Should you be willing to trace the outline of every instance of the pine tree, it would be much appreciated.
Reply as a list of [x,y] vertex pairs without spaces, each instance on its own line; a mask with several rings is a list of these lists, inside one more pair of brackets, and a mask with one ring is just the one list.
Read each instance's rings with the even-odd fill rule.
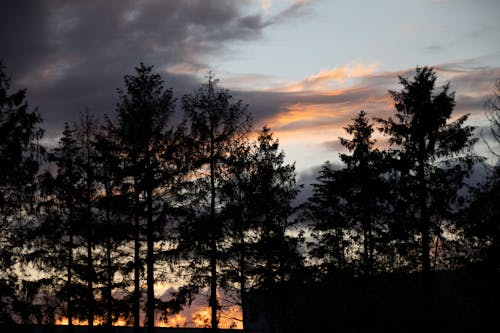
[[10,93],[10,80],[5,73],[5,68],[0,61],[0,231],[0,268],[0,290],[2,290],[0,297],[0,324],[11,322],[12,304],[16,297],[17,274],[12,270],[16,261],[21,260],[15,254],[20,253],[25,244],[21,236],[24,230],[28,229],[33,221],[33,216],[35,207],[35,197],[37,185],[36,180],[40,158],[44,151],[39,142],[43,135],[43,131],[40,127],[42,120],[38,110],[30,111],[26,99],[26,89]]
[[[195,234],[186,230],[184,236],[188,242],[200,245],[199,250],[207,251],[197,253],[200,259],[208,257],[210,272],[208,282],[210,288],[209,305],[211,309],[211,326],[213,330],[217,331],[219,303],[217,297],[217,287],[219,282],[218,263],[220,256],[220,241],[222,236],[223,222],[220,213],[222,205],[220,190],[224,181],[224,174],[234,142],[240,141],[248,133],[250,126],[250,118],[241,100],[235,100],[228,91],[218,87],[216,79],[210,74],[207,82],[194,93],[183,97],[182,104],[187,122],[191,127],[190,138],[194,147],[192,164],[194,184],[195,201],[199,203],[199,209],[196,213],[196,223],[191,225],[198,230],[200,239],[192,240],[186,233]],[[199,279],[199,274],[195,273],[200,267],[193,267],[193,279],[197,280],[196,284],[200,286],[206,284]]]
[[39,246],[45,249],[44,253],[46,257],[55,258],[57,260],[42,259],[42,270],[46,270],[59,276],[59,271],[63,277],[60,289],[56,289],[56,294],[66,303],[64,312],[68,320],[69,330],[72,331],[73,321],[76,317],[75,308],[78,302],[75,290],[81,289],[75,280],[75,249],[78,245],[78,225],[81,220],[82,190],[81,186],[82,170],[80,148],[76,138],[75,129],[66,124],[58,147],[49,155],[49,160],[55,163],[58,170],[54,178],[49,170],[44,176],[43,186],[48,200],[44,202],[44,215],[38,233],[38,237],[44,244]]
[[[469,259],[479,260],[486,264],[493,271],[500,269],[500,166],[498,159],[500,156],[500,151],[494,149],[492,143],[485,140],[488,145],[490,152],[497,158],[497,162],[489,174],[487,180],[474,191],[471,205],[464,210],[466,219],[464,225],[469,244],[474,245],[479,248],[479,255]],[[491,137],[497,144],[500,143],[500,79],[498,79],[495,84],[496,91],[492,93],[491,97],[486,100],[485,107],[486,115],[490,122],[490,131]]]
[[[256,267],[254,267],[254,277],[257,282],[256,286],[265,291],[268,301],[268,321],[271,332],[275,331],[276,327],[275,323],[277,319],[283,329],[286,329],[288,318],[288,308],[286,298],[285,283],[289,281],[295,273],[300,272],[303,264],[298,245],[300,238],[292,236],[289,233],[293,226],[291,216],[294,211],[292,202],[300,190],[296,182],[294,165],[284,163],[284,151],[279,151],[279,143],[269,128],[265,127],[260,132],[252,153],[253,171],[251,175],[252,195],[248,203],[252,210],[250,218],[255,222],[258,239],[255,245],[256,249]],[[280,304],[276,303],[277,298],[281,300]]]
[[130,225],[127,221],[128,216],[127,201],[123,190],[124,184],[123,163],[120,157],[120,149],[116,129],[106,116],[106,122],[100,129],[95,139],[96,161],[97,165],[95,177],[99,183],[99,193],[96,197],[96,205],[99,210],[99,220],[96,226],[96,242],[100,244],[103,249],[105,260],[100,261],[100,274],[102,282],[102,310],[104,323],[110,333],[113,324],[119,315],[125,316],[119,309],[124,307],[123,301],[113,298],[113,289],[118,288],[125,293],[128,280],[123,278],[119,283],[114,276],[118,273],[125,277],[129,273],[124,259],[129,255],[121,249],[128,239],[131,230]]
[[152,331],[155,319],[154,275],[155,255],[154,251],[155,237],[155,230],[162,221],[163,202],[158,199],[166,186],[173,178],[170,166],[177,164],[172,159],[172,155],[175,151],[172,146],[173,127],[170,122],[175,108],[175,102],[171,89],[163,88],[163,81],[159,75],[152,72],[152,66],[146,66],[142,63],[136,68],[136,76],[126,75],[124,79],[125,83],[125,90],[119,90],[120,100],[117,107],[118,115],[118,133],[127,161],[125,173],[132,182],[134,202],[134,266],[134,327],[139,327],[140,305],[140,273],[141,269],[140,242],[142,232],[141,219],[145,216],[146,250],[147,303],[146,316],[148,331]]
[[309,245],[312,254],[318,261],[320,272],[327,275],[343,273],[351,273],[358,274],[357,260],[361,260],[361,274],[371,275],[377,272],[381,267],[377,265],[383,250],[381,245],[384,231],[382,212],[386,209],[383,202],[385,185],[382,175],[384,171],[382,163],[383,159],[381,152],[374,148],[375,141],[372,137],[373,125],[369,124],[365,111],[360,111],[357,117],[344,128],[348,134],[353,135],[351,139],[339,138],[341,144],[350,152],[338,154],[345,167],[336,171],[328,161],[323,165],[316,184],[313,184],[313,195],[305,205],[305,218],[310,220],[314,238]]
[[302,219],[309,221],[311,228],[313,239],[308,244],[309,251],[311,256],[316,262],[315,268],[318,274],[322,277],[338,273],[346,273],[349,269],[350,261],[347,257],[348,249],[351,248],[353,241],[349,235],[348,222],[348,216],[344,207],[346,203],[342,194],[343,189],[348,186],[348,182],[344,176],[342,170],[336,169],[328,160],[319,171],[319,175],[316,179],[316,183],[312,184],[313,190],[312,195],[305,204],[302,210]]
[[383,250],[383,235],[386,227],[383,223],[383,212],[387,207],[384,203],[387,197],[383,190],[387,187],[382,176],[384,172],[383,165],[383,156],[378,150],[373,148],[375,141],[372,137],[373,125],[368,123],[365,111],[360,111],[357,117],[353,119],[353,123],[346,126],[345,131],[352,136],[352,140],[340,138],[341,145],[347,148],[350,154],[339,154],[341,160],[345,163],[346,167],[342,172],[341,176],[345,185],[341,191],[348,210],[343,214],[348,219],[347,224],[351,230],[360,230],[362,241],[363,272],[367,275],[372,275],[377,265],[375,256],[379,256]]
[[443,219],[451,217],[452,206],[456,199],[458,190],[463,186],[463,180],[477,159],[471,151],[474,141],[473,136],[473,127],[464,125],[469,115],[464,115],[453,121],[450,121],[455,104],[454,93],[450,91],[449,84],[444,85],[440,92],[434,92],[437,77],[432,68],[425,67],[421,68],[417,67],[415,75],[412,80],[402,77],[398,78],[403,87],[401,91],[390,91],[396,107],[395,119],[379,119],[381,126],[380,130],[389,136],[389,141],[392,146],[393,159],[392,164],[398,176],[399,197],[405,200],[403,204],[407,221],[413,221],[420,238],[420,266],[424,276],[424,281],[428,281],[431,270],[430,243],[433,235],[440,236],[438,226]]
[[225,231],[228,244],[226,248],[224,260],[227,264],[223,269],[223,278],[229,282],[227,285],[234,284],[233,290],[236,290],[237,298],[237,303],[241,306],[243,330],[248,327],[248,299],[247,294],[251,286],[252,274],[252,268],[255,263],[254,246],[256,241],[255,232],[255,225],[250,217],[253,208],[250,203],[254,194],[251,174],[252,175],[254,165],[252,159],[252,148],[248,142],[242,142],[233,150],[233,154],[228,159],[228,166],[226,170],[227,178],[221,188],[221,197],[225,204],[221,214],[222,219],[226,222]]
[[82,199],[83,213],[82,238],[85,243],[86,250],[84,279],[86,283],[86,308],[89,331],[93,331],[95,312],[95,301],[94,290],[95,272],[93,252],[95,245],[95,228],[96,224],[93,209],[95,205],[94,199],[97,189],[95,170],[97,166],[97,153],[95,149],[95,143],[98,127],[96,120],[91,115],[87,109],[82,115],[80,121],[75,127],[75,131],[81,155],[80,161],[82,164],[80,168],[82,172]]

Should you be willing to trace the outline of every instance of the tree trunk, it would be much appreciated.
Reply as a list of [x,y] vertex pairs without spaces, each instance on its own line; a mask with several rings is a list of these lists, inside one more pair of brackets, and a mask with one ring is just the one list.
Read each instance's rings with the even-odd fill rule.
[[147,197],[146,195],[147,205],[147,219],[146,232],[147,252],[146,259],[147,281],[147,332],[152,333],[154,329],[155,319],[155,309],[154,286],[154,239],[153,224],[152,185],[152,172],[149,158],[149,150],[146,154],[146,162],[147,166],[146,175]]
[[141,268],[140,257],[140,216],[138,180],[134,177],[134,245],[134,281],[133,304],[134,328],[134,332],[138,333],[140,325],[140,298],[141,294],[140,287],[140,272]]
[[429,216],[427,204],[428,193],[427,188],[427,183],[425,177],[425,170],[424,159],[420,153],[419,159],[419,163],[417,172],[419,191],[420,220],[421,238],[422,263],[422,267],[424,283],[426,286],[429,282],[431,269],[430,262],[430,249],[429,245],[430,241],[429,228]]
[[85,121],[85,133],[86,163],[86,209],[87,231],[87,280],[88,314],[88,326],[89,332],[93,332],[95,306],[94,302],[93,285],[94,273],[92,248],[93,246],[93,234],[92,211],[91,212],[92,204],[91,192],[92,190],[92,171],[91,148],[90,137],[91,139],[91,124],[88,112],[87,110]]
[[111,191],[108,183],[106,186],[106,233],[107,237],[106,242],[106,303],[106,322],[107,332],[110,333],[112,332],[113,315],[112,312],[112,277],[113,277],[111,256],[112,246],[112,238],[111,233],[112,229],[110,212],[111,208],[110,209]]
[[218,328],[217,311],[218,307],[217,294],[217,245],[216,241],[217,229],[217,223],[215,215],[215,167],[214,144],[214,139],[213,130],[212,128],[210,140],[210,189],[211,193],[210,216],[210,220],[211,226],[210,231],[210,270],[211,274],[210,279],[210,294],[209,305],[211,309],[211,327],[213,332],[217,332]]
[[88,201],[87,214],[88,223],[87,238],[88,238],[87,243],[87,286],[88,308],[88,324],[89,332],[93,332],[94,312],[94,305],[93,284],[93,280],[94,276],[93,272],[94,268],[93,266],[92,247],[93,244],[92,239],[92,228],[90,208],[90,204]]
[[240,250],[239,266],[240,268],[240,295],[242,314],[242,319],[243,331],[247,330],[247,310],[246,287],[246,256],[244,235],[242,223],[243,219],[241,216],[238,222],[238,231]]
[[73,312],[72,289],[72,278],[73,256],[73,220],[72,222],[73,216],[73,210],[70,206],[69,213],[69,217],[68,226],[69,232],[68,251],[68,255],[67,278],[67,306],[68,328],[68,332],[71,333],[73,332]]

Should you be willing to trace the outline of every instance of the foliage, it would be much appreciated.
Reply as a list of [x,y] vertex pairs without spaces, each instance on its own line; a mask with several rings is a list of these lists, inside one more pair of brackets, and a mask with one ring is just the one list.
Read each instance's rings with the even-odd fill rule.
[[[221,87],[211,73],[199,89],[182,97],[183,120],[175,117],[176,102],[172,89],[165,89],[161,76],[141,63],[132,75],[124,76],[124,88],[119,90],[115,117],[106,117],[101,125],[87,112],[77,124],[66,124],[57,147],[49,151],[47,164],[40,163],[45,149],[38,143],[43,134],[38,110],[29,111],[25,89],[10,94],[9,80],[0,65],[0,326],[16,322],[52,324],[63,316],[76,320],[103,319],[109,333],[119,319],[138,327],[144,306],[150,330],[156,317],[166,320],[207,289],[212,318],[204,324],[215,329],[226,305],[242,305],[244,327],[248,329],[253,307],[264,312],[270,331],[306,329],[291,321],[314,308],[307,300],[320,298],[333,290],[334,305],[322,304],[331,312],[317,311],[321,315],[347,315],[336,328],[350,329],[345,323],[360,316],[374,324],[386,312],[401,313],[393,306],[407,294],[415,301],[408,307],[430,324],[434,319],[425,308],[447,317],[439,302],[452,298],[451,293],[430,284],[416,286],[414,272],[458,268],[468,261],[480,261],[487,269],[479,275],[488,281],[499,273],[499,171],[497,166],[468,204],[466,179],[478,158],[473,151],[473,127],[466,125],[468,115],[454,117],[455,100],[448,83],[436,93],[436,74],[432,68],[417,68],[413,78],[399,77],[403,89],[389,92],[395,103],[395,116],[376,120],[392,146],[382,150],[373,137],[374,127],[363,110],[345,128],[348,137],[339,139],[346,152],[338,155],[344,165],[337,167],[328,162],[321,166],[311,197],[299,209],[294,205],[301,187],[297,183],[294,163],[288,163],[277,139],[267,125],[254,134],[246,104]],[[498,139],[498,95],[496,91],[485,105],[494,138]],[[153,295],[156,282],[185,284],[158,299]],[[450,303],[461,308],[466,298]],[[464,288],[453,277],[442,278]],[[434,275],[438,286],[443,273]],[[473,284],[479,281],[463,273]],[[476,305],[467,303],[463,308],[472,309]]]
[[[415,269],[420,268],[427,275],[431,269],[431,241],[443,241],[442,223],[453,219],[459,191],[464,185],[464,179],[469,173],[473,165],[478,159],[471,150],[476,141],[473,137],[474,127],[464,125],[469,115],[463,115],[450,122],[455,105],[454,96],[447,83],[436,95],[434,91],[437,77],[432,68],[425,67],[421,68],[417,67],[415,75],[412,80],[402,77],[398,78],[403,87],[401,91],[390,91],[391,96],[394,100],[396,109],[395,118],[379,119],[381,133],[389,135],[389,143],[394,147],[390,152],[392,156],[391,163],[397,190],[397,200],[403,200],[395,206],[403,210],[396,213],[399,221],[408,221],[402,229],[394,221],[393,228],[405,245],[410,245],[417,239],[415,235],[419,234],[420,244],[420,260],[409,257]],[[411,249],[405,248],[404,252],[411,253]]]
[[0,231],[0,291],[0,323],[7,323],[11,320],[9,313],[16,310],[12,306],[16,296],[16,286],[20,282],[14,269],[18,261],[22,259],[24,245],[26,241],[23,237],[24,230],[33,223],[36,212],[36,184],[35,180],[44,150],[39,141],[42,137],[43,131],[39,126],[42,120],[38,110],[30,111],[26,99],[26,90],[20,90],[14,93],[10,93],[10,80],[5,73],[5,68],[0,61]]
[[[190,267],[191,275],[191,284],[196,287],[210,286],[209,305],[211,309],[211,327],[217,327],[217,316],[220,305],[217,298],[217,286],[221,283],[218,271],[218,263],[222,253],[222,244],[224,225],[224,221],[221,215],[221,210],[223,206],[221,190],[226,182],[225,172],[230,157],[234,154],[233,150],[246,136],[251,126],[250,119],[246,106],[239,100],[235,100],[228,91],[218,87],[216,78],[215,80],[210,73],[207,83],[203,84],[195,93],[183,96],[182,105],[186,119],[190,127],[189,137],[193,148],[190,152],[192,156],[191,172],[192,182],[189,188],[192,192],[192,204],[197,208],[193,213],[193,218],[190,223],[181,226],[183,242],[181,246],[195,251],[194,254],[197,259],[192,261],[194,265]],[[208,275],[199,269],[207,265]]]

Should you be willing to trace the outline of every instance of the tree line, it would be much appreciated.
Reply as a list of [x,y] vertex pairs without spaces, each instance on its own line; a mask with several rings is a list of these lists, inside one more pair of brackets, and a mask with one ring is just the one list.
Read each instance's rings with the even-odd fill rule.
[[[133,75],[125,75],[115,112],[99,120],[86,109],[77,123],[66,124],[56,148],[48,149],[39,144],[43,136],[41,112],[29,109],[25,90],[10,93],[9,79],[0,66],[0,206],[1,214],[0,259],[0,324],[21,323],[51,324],[66,316],[70,332],[74,320],[86,321],[91,332],[96,319],[109,328],[121,318],[138,329],[142,311],[149,331],[157,320],[163,320],[187,307],[198,294],[207,291],[211,317],[208,326],[216,330],[225,305],[240,304],[244,329],[247,325],[250,299],[257,291],[264,294],[269,330],[286,327],[287,310],[285,284],[324,281],[334,276],[375,276],[380,274],[421,272],[423,285],[431,283],[433,270],[454,269],[479,261],[493,268],[499,268],[498,167],[494,167],[486,182],[472,189],[465,181],[482,158],[474,152],[474,127],[466,124],[468,116],[454,117],[455,100],[448,84],[437,90],[435,73],[431,67],[417,68],[413,78],[399,77],[401,91],[390,91],[396,111],[392,117],[370,119],[363,110],[344,128],[348,137],[338,139],[347,152],[339,154],[343,167],[326,162],[320,169],[310,197],[303,203],[295,204],[300,188],[293,164],[287,163],[278,140],[267,126],[255,132],[246,104],[218,85],[218,81],[211,73],[198,89],[178,100],[151,66],[139,65]],[[485,104],[493,133],[498,141],[500,97],[496,94]],[[167,299],[155,297],[155,286],[159,282],[180,286]],[[390,146],[380,150],[372,134],[376,129],[386,136]],[[231,300],[221,299],[220,289],[232,296]]]

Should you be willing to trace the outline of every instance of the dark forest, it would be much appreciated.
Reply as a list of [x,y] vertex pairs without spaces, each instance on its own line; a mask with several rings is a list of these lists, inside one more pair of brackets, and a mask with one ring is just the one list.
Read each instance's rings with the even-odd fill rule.
[[[299,184],[294,165],[286,162],[285,155],[270,127],[255,128],[245,101],[233,97],[211,72],[197,90],[178,98],[152,66],[141,64],[125,76],[115,95],[116,108],[103,118],[83,110],[78,122],[66,124],[58,142],[51,147],[40,144],[44,134],[42,112],[28,105],[29,90],[12,91],[7,67],[0,67],[0,326],[10,331],[64,324],[67,332],[81,332],[77,326],[86,325],[86,332],[115,332],[114,325],[131,326],[136,332],[151,331],[202,298],[208,313],[197,326],[218,332],[224,317],[228,328],[239,328],[249,332],[392,331],[452,332],[479,331],[496,323],[500,308],[500,166],[490,166],[473,148],[480,138],[466,115],[455,116],[455,95],[448,84],[438,88],[436,72],[430,67],[417,67],[412,75],[395,77],[400,89],[387,92],[394,104],[392,117],[383,118],[362,109],[345,128],[345,135],[337,139],[347,152],[339,154],[342,166],[325,161],[312,184]],[[484,107],[493,140],[500,142],[500,80]],[[296,199],[304,185],[312,185],[312,195],[304,201]],[[172,286],[160,297],[154,291],[161,285]],[[388,144],[383,146],[373,136],[382,133]],[[480,168],[485,176],[478,181],[475,175]],[[226,314],[237,307],[237,318]]]

